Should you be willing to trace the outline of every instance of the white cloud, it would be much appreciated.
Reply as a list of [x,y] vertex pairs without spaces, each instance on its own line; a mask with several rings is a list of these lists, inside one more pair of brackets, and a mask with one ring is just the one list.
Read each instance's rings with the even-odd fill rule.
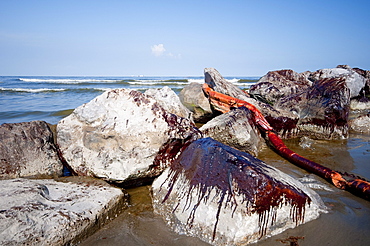
[[155,45],[151,46],[152,54],[154,54],[156,56],[162,56],[166,50],[167,49],[165,49],[163,44],[157,44],[159,45]]
[[153,55],[158,57],[163,56],[164,56],[175,59],[182,59],[181,54],[178,54],[176,55],[170,52],[166,52],[166,49],[165,49],[163,44],[157,44],[159,45],[155,45],[151,46],[151,50]]

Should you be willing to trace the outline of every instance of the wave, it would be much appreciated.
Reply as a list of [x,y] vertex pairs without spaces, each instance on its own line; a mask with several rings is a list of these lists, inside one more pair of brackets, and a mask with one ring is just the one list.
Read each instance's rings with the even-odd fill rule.
[[65,91],[68,89],[59,89],[41,88],[36,89],[22,88],[6,88],[0,87],[0,91],[20,92],[36,93],[41,92],[56,92]]
[[26,78],[19,78],[19,80],[24,82],[43,83],[50,83],[69,84],[74,84],[93,83],[99,83],[103,82],[108,83],[115,83],[120,82],[123,80],[105,79],[38,79],[34,78],[30,79]]
[[134,85],[186,85],[190,83],[186,80],[183,80],[185,81],[171,80],[134,80],[136,81],[131,81],[127,82],[127,84]]

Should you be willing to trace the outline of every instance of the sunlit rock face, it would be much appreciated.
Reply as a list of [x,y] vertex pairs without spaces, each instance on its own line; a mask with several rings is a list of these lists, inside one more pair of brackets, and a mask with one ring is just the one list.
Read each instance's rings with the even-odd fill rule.
[[197,237],[204,241],[214,245],[245,245],[276,234],[288,229],[317,218],[326,209],[318,195],[291,177],[267,165],[261,161],[248,154],[222,144],[210,138],[203,138],[191,143],[163,174],[156,179],[152,185],[153,197],[153,204],[155,212],[161,215],[168,224],[174,231]]
[[81,183],[75,182],[60,182],[50,179],[18,179],[0,180],[0,212],[0,245],[76,245],[80,240],[85,238],[94,232],[106,222],[113,218],[122,209],[127,205],[127,196],[120,189],[109,186],[104,181],[90,180],[83,179]]
[[348,66],[343,65],[337,66],[339,67],[328,69],[323,69],[317,70],[317,71],[310,74],[309,79],[313,81],[317,81],[326,78],[343,78],[343,79],[347,85],[350,91],[350,97],[353,98],[358,96],[365,86],[366,84],[366,78],[356,71]]
[[56,147],[53,140],[53,134],[47,123],[43,121],[31,121],[33,122],[28,122],[5,124],[0,125],[0,179],[5,179],[21,177],[32,177],[37,178],[56,177],[62,175],[63,166],[58,156]]
[[179,96],[181,103],[189,109],[193,114],[194,121],[203,123],[208,121],[209,120],[213,117],[213,112],[211,108],[211,106],[208,100],[205,96],[202,90],[202,85],[198,83],[194,82],[193,82],[183,88],[180,93]]
[[223,114],[216,117],[202,126],[200,129],[205,137],[210,137],[222,143],[227,145],[238,149],[242,151],[247,152],[254,156],[257,156],[259,151],[266,146],[265,142],[260,133],[253,120],[253,113],[248,109],[244,107],[233,109],[229,112]]
[[363,115],[351,120],[350,120],[349,124],[350,126],[350,130],[354,131],[355,132],[370,134],[370,114],[366,115]]
[[[294,137],[297,129],[296,124],[298,120],[298,116],[292,112],[288,110],[282,108],[278,109],[274,108],[269,104],[252,98],[246,93],[242,90],[222,77],[220,73],[216,69],[212,68],[205,68],[204,71],[205,78],[205,82],[214,90],[223,94],[228,95],[247,102],[255,106],[261,112],[272,127],[284,138]],[[217,110],[217,103],[212,104]]]
[[310,88],[302,92],[281,98],[274,106],[275,108],[289,110],[300,116],[297,125],[297,135],[302,136],[307,136],[319,139],[344,139],[348,137],[348,122],[350,99],[350,93],[345,78],[327,78],[316,81]]
[[163,145],[172,139],[186,139],[197,138],[199,132],[189,120],[167,112],[153,97],[145,95],[138,91],[125,89],[116,89],[105,92],[88,103],[76,108],[72,114],[59,122],[57,126],[58,137],[57,139],[64,157],[74,171],[80,175],[92,176],[115,182],[131,182],[156,176],[160,174],[166,166],[157,166],[151,169],[155,157]]
[[251,94],[255,94],[263,96],[267,101],[271,103],[275,103],[279,98],[300,92],[306,89],[312,85],[312,81],[308,80],[306,75],[298,73],[292,70],[279,70],[277,71],[271,71],[262,77],[255,85],[251,86],[250,91]]
[[173,90],[167,86],[162,87],[164,88],[158,89],[149,89],[144,92],[144,94],[152,97],[157,100],[158,103],[168,112],[184,118],[188,119],[193,122],[193,119],[192,112],[184,106],[181,102],[179,98]]

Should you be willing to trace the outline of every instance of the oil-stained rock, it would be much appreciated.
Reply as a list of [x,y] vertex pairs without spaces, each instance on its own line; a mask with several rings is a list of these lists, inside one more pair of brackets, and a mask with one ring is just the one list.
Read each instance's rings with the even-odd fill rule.
[[317,194],[291,177],[257,159],[250,155],[220,143],[210,138],[203,138],[191,143],[163,174],[156,179],[152,185],[153,193],[153,204],[155,212],[161,215],[171,228],[176,232],[198,237],[202,240],[214,245],[242,245],[253,242],[266,237],[280,233],[285,230],[317,218],[321,212],[325,212],[325,207]]
[[200,129],[205,137],[210,137],[222,143],[238,149],[242,151],[247,152],[254,156],[258,155],[259,150],[266,146],[265,142],[256,126],[255,125],[253,119],[253,115],[250,110],[244,107],[239,108],[235,108],[228,112],[218,116],[214,118],[202,126]]
[[216,69],[212,68],[206,68],[204,71],[205,77],[205,81],[212,89],[216,91],[245,101],[253,105],[258,109],[259,109],[266,119],[275,130],[284,138],[294,137],[297,129],[296,124],[298,120],[298,116],[293,113],[282,108],[278,109],[274,108],[269,104],[265,102],[259,101],[251,97],[245,92],[233,84],[224,79],[221,75]]
[[327,78],[315,81],[312,86],[305,91],[281,98],[274,106],[274,108],[288,110],[299,116],[299,119],[297,125],[298,130],[297,135],[302,136],[307,136],[318,139],[344,139],[348,137],[348,121],[350,98],[350,92],[344,78],[336,77],[338,78]]
[[188,119],[193,122],[193,119],[192,112],[184,106],[181,102],[179,98],[173,90],[167,86],[164,87],[159,89],[149,89],[144,92],[145,95],[148,95],[152,97],[157,100],[158,103],[168,112],[184,118]]
[[254,85],[250,89],[249,93],[260,95],[264,98],[269,102],[273,104],[280,98],[286,96],[300,92],[306,89],[312,85],[312,81],[308,80],[306,75],[298,73],[292,70],[280,70],[276,71],[270,71],[265,75]]
[[36,178],[57,177],[62,175],[63,166],[58,156],[56,147],[53,140],[53,134],[46,122],[40,121],[31,121],[33,122],[28,122],[5,124],[0,125],[0,179],[5,179],[21,177],[32,177]]
[[350,98],[353,98],[359,96],[361,91],[363,90],[366,84],[366,78],[359,73],[357,71],[346,65],[340,65],[335,68],[327,69],[323,69],[317,70],[317,71],[310,74],[309,79],[315,82],[316,81],[321,80],[325,78],[342,78],[345,82],[350,91]]
[[153,98],[135,90],[121,89],[115,89],[106,92],[89,102],[75,109],[71,115],[61,120],[57,126],[57,140],[64,157],[74,171],[80,175],[84,175],[97,177],[114,182],[132,185],[140,180],[145,180],[159,175],[166,166],[157,166],[153,168],[153,162],[157,154],[164,144],[174,139],[182,140],[200,137],[200,131],[187,119],[169,113]]

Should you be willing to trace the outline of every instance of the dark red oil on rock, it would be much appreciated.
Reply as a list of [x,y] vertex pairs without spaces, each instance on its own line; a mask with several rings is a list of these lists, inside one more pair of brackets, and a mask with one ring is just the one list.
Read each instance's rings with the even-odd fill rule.
[[[291,205],[290,218],[296,223],[303,222],[306,203],[310,203],[311,199],[304,193],[298,189],[275,179],[268,174],[270,167],[260,160],[247,153],[242,152],[209,138],[203,138],[197,140],[192,143],[172,162],[170,174],[167,178],[168,184],[168,192],[164,198],[163,203],[167,200],[172,191],[175,184],[180,175],[184,175],[189,182],[189,189],[179,200],[186,199],[188,208],[192,202],[195,202],[187,222],[190,228],[193,222],[196,210],[200,203],[206,203],[211,200],[217,199],[218,203],[218,210],[214,219],[216,220],[213,233],[213,239],[215,238],[218,222],[220,212],[223,207],[230,207],[234,212],[238,206],[245,206],[247,213],[259,213],[260,238],[265,235],[268,225],[272,225],[276,217],[276,209],[283,205]],[[192,201],[191,193],[196,188],[198,196],[196,201]],[[241,196],[243,202],[239,205],[236,201],[235,196]],[[211,196],[211,190],[216,190],[216,196]]]

